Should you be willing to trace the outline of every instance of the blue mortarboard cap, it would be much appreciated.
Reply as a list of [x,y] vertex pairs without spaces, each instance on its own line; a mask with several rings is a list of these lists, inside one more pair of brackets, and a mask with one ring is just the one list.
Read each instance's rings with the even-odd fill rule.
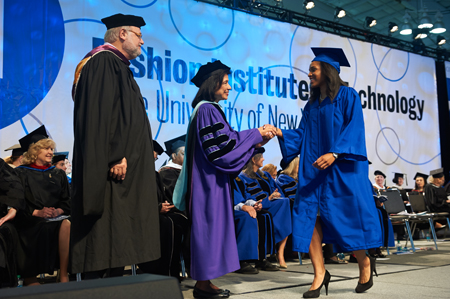
[[253,157],[258,154],[263,154],[265,152],[265,148],[264,147],[260,147],[256,149],[255,149],[252,155],[252,157]]
[[350,65],[345,55],[344,51],[340,48],[331,48],[318,47],[314,48],[311,48],[315,56],[317,56],[311,61],[321,61],[329,64],[332,66],[340,73],[340,67],[342,66],[346,67],[350,67]]
[[62,161],[66,159],[68,157],[69,153],[70,152],[55,152],[53,157],[52,158],[52,164],[54,164],[60,161]]
[[166,149],[166,154],[170,157],[172,153],[173,153],[179,148],[186,145],[185,144],[186,134],[183,135],[167,141],[165,142],[164,142]]

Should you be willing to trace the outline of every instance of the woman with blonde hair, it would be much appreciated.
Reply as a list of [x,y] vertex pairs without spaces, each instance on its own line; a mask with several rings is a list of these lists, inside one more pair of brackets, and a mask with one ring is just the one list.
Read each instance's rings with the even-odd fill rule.
[[275,181],[277,178],[277,167],[273,164],[269,164],[271,163],[267,164],[261,169],[261,170],[269,173]]
[[49,139],[44,126],[41,127],[20,139],[21,147],[28,150],[24,153],[23,164],[16,168],[25,192],[26,210],[17,212],[17,228],[20,239],[18,253],[18,272],[24,279],[24,285],[38,284],[36,278],[37,274],[46,273],[53,274],[54,270],[58,268],[58,256],[59,258],[60,282],[69,282],[68,272],[70,227],[70,221],[67,219],[71,212],[70,203],[69,186],[65,172],[51,165],[54,149],[56,145],[54,141]]

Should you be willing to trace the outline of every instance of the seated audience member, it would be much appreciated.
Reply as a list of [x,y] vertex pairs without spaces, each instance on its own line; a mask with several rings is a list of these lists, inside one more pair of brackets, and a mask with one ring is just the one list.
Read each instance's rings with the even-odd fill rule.
[[4,161],[11,167],[14,168],[21,165],[22,164],[23,154],[25,150],[22,149],[20,145],[21,144],[16,144],[4,150],[7,151],[12,150],[11,156],[6,158]]
[[385,183],[386,175],[382,172],[378,170],[377,169],[374,173],[375,178],[375,182],[373,185],[374,190],[377,191],[381,189],[386,189]]
[[[184,153],[184,138],[182,149],[177,148],[172,141],[165,142],[168,154],[173,159],[156,174],[157,184],[158,189],[157,191],[159,207],[161,257],[157,260],[140,264],[139,267],[143,272],[171,276],[180,279],[180,255],[182,248],[182,242],[188,232],[189,224],[187,217],[174,206],[172,200],[172,196],[176,181],[179,175],[183,161]],[[164,152],[163,148],[154,140],[154,157],[156,162],[158,156]],[[180,153],[179,157],[174,153]]]
[[266,165],[262,168],[262,171],[268,172],[272,177],[275,181],[277,178],[277,168],[274,164],[270,164],[270,163]]
[[[388,214],[384,208],[382,203],[377,199],[377,191],[374,187],[373,192],[376,207],[378,212],[382,234],[383,247],[387,248],[388,247],[395,247],[394,231],[393,226]],[[379,258],[386,258],[386,256],[382,253],[380,248],[375,248],[367,250],[372,257]],[[401,235],[401,230],[397,230],[398,235],[398,239],[402,239],[403,235]],[[399,229],[404,229],[398,225]]]
[[417,172],[414,178],[415,182],[415,186],[412,192],[419,192],[423,193],[425,191],[425,187],[428,177],[428,175],[421,173]]
[[245,183],[245,190],[244,199],[255,199],[258,201],[262,200],[262,206],[272,214],[274,224],[275,242],[278,245],[277,258],[281,268],[287,268],[284,257],[284,250],[288,236],[291,234],[292,230],[291,221],[290,200],[284,196],[281,189],[269,173],[261,171],[260,169],[263,165],[264,157],[263,159],[264,148],[255,149],[253,156],[245,166],[239,177]]
[[24,191],[20,180],[17,176],[15,171],[2,159],[0,159],[0,285],[6,285],[9,287],[13,287],[17,286],[17,253],[18,235],[14,225],[14,219],[18,210],[24,210],[25,206]]
[[[66,174],[67,175],[67,163],[65,162],[69,160],[67,158],[69,153],[70,152],[56,152],[52,158],[52,165],[59,169],[63,170]],[[68,176],[67,176],[68,180],[69,184],[71,183],[71,178]]]
[[342,260],[339,259],[334,251],[333,245],[331,244],[324,244],[322,247],[323,251],[324,263],[327,264],[346,264],[349,262]]
[[398,190],[402,190],[403,188],[404,178],[404,174],[402,173],[395,173],[394,175],[394,179],[392,180],[394,184],[392,187],[393,188],[397,188]]
[[450,204],[449,193],[442,187],[445,181],[444,170],[445,169],[441,168],[436,170],[431,171],[430,174],[432,177],[432,183],[425,185],[425,201],[431,212],[450,212]]
[[233,186],[234,196],[234,217],[238,252],[240,263],[240,269],[234,272],[245,274],[257,274],[259,271],[247,262],[255,261],[258,266],[264,270],[269,271],[275,271],[279,270],[277,266],[270,263],[266,258],[268,254],[274,254],[275,250],[275,245],[272,216],[268,211],[263,209],[261,202],[254,199],[245,199],[243,195],[245,192],[245,184],[238,176],[234,182]]
[[280,186],[282,191],[284,195],[290,199],[291,210],[292,210],[298,185],[298,180],[299,158],[295,157],[289,164],[289,165],[282,170],[276,181],[279,186]]
[[51,162],[53,155],[53,150],[56,146],[55,142],[49,139],[44,126],[41,127],[19,140],[22,148],[26,149],[23,160],[23,165],[16,168],[24,189],[27,207],[23,212],[19,211],[16,217],[16,226],[19,234],[18,265],[18,272],[24,279],[24,285],[37,284],[36,275],[43,273],[52,274],[59,264],[61,282],[69,282],[68,271],[70,228],[70,222],[67,218],[71,213],[70,204],[69,186],[65,172],[52,166]]
[[167,197],[172,200],[173,193],[176,183],[181,171],[184,159],[185,151],[185,140],[186,134],[178,137],[171,140],[165,142],[166,149],[166,153],[170,158],[167,164],[160,168],[159,173],[161,177],[161,182]]

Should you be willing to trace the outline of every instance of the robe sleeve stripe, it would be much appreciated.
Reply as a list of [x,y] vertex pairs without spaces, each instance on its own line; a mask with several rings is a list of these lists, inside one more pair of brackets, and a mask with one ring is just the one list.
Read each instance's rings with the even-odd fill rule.
[[201,129],[200,130],[200,138],[203,139],[206,135],[213,134],[220,130],[224,129],[224,124],[219,122],[211,126],[207,126]]
[[248,183],[245,185],[249,188],[253,188],[257,186],[258,186],[258,184],[254,182],[250,183]]
[[259,202],[259,200],[262,200],[268,197],[267,196],[264,192],[263,194],[261,194],[257,196],[256,197],[256,198]]
[[221,157],[225,155],[233,150],[235,145],[236,145],[236,140],[232,139],[231,141],[230,139],[226,146],[218,150],[208,153],[208,159],[211,163],[212,162]]
[[223,143],[229,140],[229,137],[226,135],[221,135],[215,138],[211,138],[202,142],[202,146],[205,151],[209,148],[213,146],[218,146]]
[[289,197],[293,195],[296,195],[296,188],[295,190],[285,191],[284,190],[285,197]]

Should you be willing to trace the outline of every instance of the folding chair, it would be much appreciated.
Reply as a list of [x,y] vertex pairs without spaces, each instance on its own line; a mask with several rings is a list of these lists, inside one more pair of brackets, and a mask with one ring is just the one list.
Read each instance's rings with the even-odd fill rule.
[[405,224],[407,233],[410,241],[413,252],[415,252],[415,249],[411,231],[409,222],[411,217],[408,215],[394,215],[402,212],[406,212],[404,204],[400,192],[397,190],[385,189],[379,191],[381,196],[385,196],[389,199],[384,202],[384,206],[394,226],[394,221],[400,221]]
[[429,223],[435,245],[436,250],[438,250],[436,233],[435,232],[433,220],[434,216],[433,213],[429,213],[426,206],[423,193],[415,192],[409,192],[408,196],[413,212],[417,213],[422,212],[427,212],[422,215],[416,215],[410,216],[414,219],[413,224],[413,231],[415,230],[417,223],[422,222],[427,222]]

